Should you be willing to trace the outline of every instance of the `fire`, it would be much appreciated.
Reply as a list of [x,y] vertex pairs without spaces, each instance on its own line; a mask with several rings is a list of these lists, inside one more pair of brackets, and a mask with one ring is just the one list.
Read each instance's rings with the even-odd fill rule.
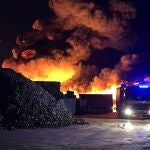
[[113,102],[113,108],[116,108],[116,90],[118,86],[116,85],[111,85],[113,86],[109,89],[104,90],[100,91],[98,88],[94,87],[92,87],[92,91],[88,93],[91,94],[112,94]]
[[[18,35],[16,41],[16,45],[12,51],[12,57],[4,60],[2,67],[5,68],[10,68],[22,74],[33,81],[60,81],[62,86],[61,89],[64,93],[69,90],[75,91],[76,95],[80,93],[105,94],[112,94],[115,101],[116,88],[120,83],[122,74],[127,73],[132,70],[133,66],[138,60],[138,56],[135,54],[127,54],[120,57],[120,61],[115,65],[116,61],[111,59],[110,53],[108,51],[108,56],[103,57],[99,56],[98,60],[93,63],[91,57],[95,58],[95,51],[101,53],[109,49],[113,49],[116,53],[120,50],[124,50],[130,46],[133,43],[130,34],[130,30],[128,24],[131,20],[135,18],[136,11],[130,4],[117,0],[109,1],[106,14],[104,10],[92,2],[86,2],[82,0],[56,0],[51,3],[51,0],[49,0],[49,6],[52,10],[54,15],[50,18],[46,20],[36,20],[33,24],[33,31],[29,33]],[[106,61],[108,62],[113,65],[107,65]],[[111,66],[111,68],[107,67]]]
[[[74,91],[74,93],[78,99],[79,97],[80,99],[79,94],[112,94],[113,104],[113,108],[116,108],[116,91],[117,87],[119,87],[119,85],[117,86],[118,85],[111,85],[113,86],[109,89],[103,90],[101,90],[96,87],[92,87],[91,91],[90,92],[80,93],[79,92],[75,90],[70,88],[69,91]],[[66,94],[66,91],[63,91],[63,87],[61,88],[64,94]]]
[[103,90],[101,91],[95,87],[92,87],[92,92],[91,90],[90,94],[112,94],[113,100],[116,100],[116,92],[117,84],[116,86],[114,85],[109,89]]
[[[6,61],[4,61],[3,66],[3,68],[11,68],[17,72],[18,72],[22,74],[26,77],[32,80],[33,81],[58,81],[62,83],[65,81],[66,81],[71,78],[74,74],[75,73],[75,69],[69,64],[65,62],[58,62],[60,63],[54,62],[54,61],[47,58],[38,58],[40,59],[32,60],[27,63],[20,63],[20,65],[14,64],[12,62],[12,66],[7,67],[8,62]],[[66,70],[65,68],[66,66]]]

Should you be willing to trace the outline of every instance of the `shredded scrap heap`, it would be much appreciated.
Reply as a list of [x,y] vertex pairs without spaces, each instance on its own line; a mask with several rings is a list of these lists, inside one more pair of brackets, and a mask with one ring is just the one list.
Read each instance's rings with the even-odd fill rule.
[[19,74],[10,69],[0,69],[0,126],[6,128],[26,128],[47,127],[58,127],[67,126],[75,123],[76,119],[72,117],[70,113],[64,109],[63,105],[61,100],[57,100],[46,91],[42,88],[40,86]]

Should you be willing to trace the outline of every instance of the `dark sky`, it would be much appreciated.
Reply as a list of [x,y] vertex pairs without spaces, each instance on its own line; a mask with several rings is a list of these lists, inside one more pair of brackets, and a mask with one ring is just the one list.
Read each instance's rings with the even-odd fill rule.
[[[11,55],[11,51],[15,43],[17,33],[18,34],[24,32],[31,31],[32,29],[32,25],[35,19],[40,18],[44,18],[50,15],[50,11],[48,7],[48,1],[46,0],[14,0],[10,1],[6,0],[1,0],[0,3],[0,62]],[[137,17],[134,21],[132,26],[132,30],[137,34],[138,38],[137,42],[136,43],[132,49],[132,51],[136,53],[140,53],[143,58],[144,58],[144,63],[141,65],[144,71],[145,67],[146,69],[150,69],[149,65],[150,57],[150,26],[150,1],[148,0],[128,0],[128,1],[132,2],[137,10]],[[104,3],[105,0],[95,0],[96,3]]]
[[30,31],[32,30],[32,25],[35,19],[40,18],[44,18],[48,16],[49,14],[48,1],[46,0],[14,0],[10,1],[6,0],[1,0],[0,3],[0,41],[1,39],[0,48],[0,62],[5,58],[11,55],[11,51],[15,43],[16,37],[17,34]]

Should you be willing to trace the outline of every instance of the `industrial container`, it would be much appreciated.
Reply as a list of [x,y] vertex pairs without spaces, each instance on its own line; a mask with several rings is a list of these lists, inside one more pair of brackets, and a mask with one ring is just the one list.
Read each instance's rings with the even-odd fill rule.
[[71,114],[75,114],[76,112],[76,99],[74,98],[69,98],[65,97],[64,99],[63,97],[63,102],[64,106]]
[[112,112],[113,103],[112,94],[79,94],[80,100],[80,113],[103,113]]
[[64,106],[71,114],[75,114],[76,112],[76,96],[75,96],[73,91],[67,91],[67,95],[66,93],[65,96],[63,99]]
[[60,89],[60,82],[50,81],[35,81],[35,83],[39,84],[43,89],[47,91],[52,95],[56,97],[56,99],[60,98],[61,94]]

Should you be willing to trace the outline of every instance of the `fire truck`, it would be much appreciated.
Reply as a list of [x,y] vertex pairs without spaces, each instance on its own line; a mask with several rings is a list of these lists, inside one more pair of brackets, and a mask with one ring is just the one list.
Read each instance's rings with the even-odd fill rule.
[[121,87],[117,88],[116,101],[116,107],[118,115],[118,118],[150,118],[150,86],[148,84],[144,83],[140,83],[135,85],[130,85],[122,84]]

